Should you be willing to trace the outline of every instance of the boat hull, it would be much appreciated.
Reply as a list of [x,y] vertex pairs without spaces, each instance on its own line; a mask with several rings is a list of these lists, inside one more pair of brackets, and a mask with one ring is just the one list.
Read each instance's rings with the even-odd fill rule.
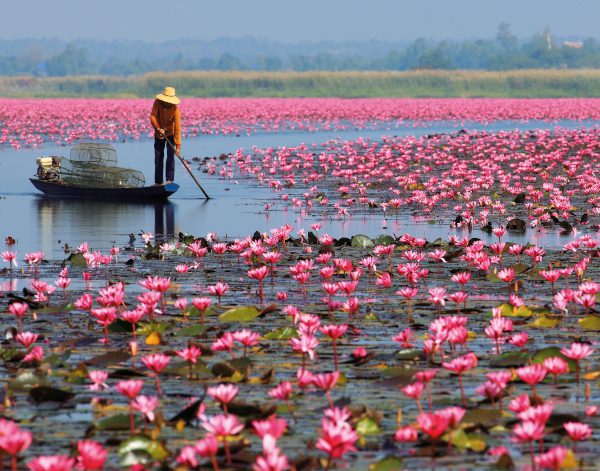
[[62,198],[73,198],[102,200],[123,201],[125,202],[133,200],[165,200],[179,189],[179,185],[175,183],[171,183],[163,185],[151,186],[136,188],[95,188],[83,187],[32,178],[30,180],[37,189],[48,196]]

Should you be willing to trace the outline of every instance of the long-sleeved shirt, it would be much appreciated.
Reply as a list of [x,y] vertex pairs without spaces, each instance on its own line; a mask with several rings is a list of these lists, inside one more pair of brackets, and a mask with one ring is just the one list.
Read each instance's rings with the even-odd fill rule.
[[158,131],[158,129],[165,129],[165,136],[174,136],[175,145],[181,145],[181,115],[179,110],[176,105],[171,105],[170,107],[166,108],[162,106],[160,100],[156,99],[153,104],[153,105],[150,117],[152,125],[155,129],[155,137],[160,138],[162,137]]

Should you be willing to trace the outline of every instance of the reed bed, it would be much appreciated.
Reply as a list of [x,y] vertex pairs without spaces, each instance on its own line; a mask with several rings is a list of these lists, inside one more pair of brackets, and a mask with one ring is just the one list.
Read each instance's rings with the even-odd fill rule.
[[95,76],[43,77],[0,77],[0,95],[6,97],[149,97],[168,84],[175,86],[183,96],[194,97],[446,97],[600,97],[600,70],[592,69],[568,70],[547,70],[533,69],[501,72],[456,70],[450,71],[433,70],[365,72],[244,72],[190,71],[158,72],[129,77]]

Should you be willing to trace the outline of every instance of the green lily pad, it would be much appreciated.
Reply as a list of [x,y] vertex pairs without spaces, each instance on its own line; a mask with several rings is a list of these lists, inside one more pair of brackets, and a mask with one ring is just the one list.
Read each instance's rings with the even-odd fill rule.
[[477,452],[481,452],[485,450],[487,446],[485,439],[478,435],[474,434],[467,434],[463,429],[459,429],[447,434],[446,439],[447,441],[450,440],[452,444],[458,448],[467,449]]
[[493,424],[502,417],[502,412],[497,409],[486,409],[480,408],[470,410],[465,414],[461,422],[463,424],[479,424],[486,427]]
[[199,336],[205,332],[206,327],[200,324],[195,324],[183,328],[178,331],[175,335],[178,337],[194,337]]
[[530,358],[530,354],[526,352],[518,351],[510,351],[494,357],[490,359],[489,366],[495,368],[499,368],[519,367],[527,364]]
[[600,331],[600,317],[593,315],[588,315],[578,320],[579,325],[583,330],[592,331]]
[[63,304],[54,306],[50,306],[35,310],[39,314],[53,314],[66,313],[75,309],[74,305],[70,303]]
[[576,362],[563,355],[558,347],[547,347],[536,352],[532,359],[532,362],[541,364],[546,358],[555,357],[560,357],[568,363],[570,372],[576,372]]
[[518,308],[519,309],[515,309],[512,305],[504,303],[499,306],[504,317],[531,317],[533,314],[533,310],[529,307],[524,305]]
[[80,267],[84,268],[87,267],[87,263],[82,253],[75,253],[70,255],[67,259],[70,263],[72,267]]
[[260,315],[260,311],[256,307],[250,306],[240,306],[228,310],[219,316],[219,320],[226,322],[247,322],[251,321]]
[[359,435],[363,436],[372,435],[376,435],[380,433],[380,428],[378,424],[371,417],[365,417],[360,420],[356,426],[356,431]]
[[555,327],[559,325],[562,320],[562,317],[546,315],[538,316],[532,323],[527,324],[529,327],[542,328],[546,329]]
[[361,248],[370,248],[375,246],[374,241],[369,237],[365,235],[359,234],[358,235],[354,235],[351,240],[351,245],[352,247]]
[[388,456],[373,464],[369,466],[369,471],[400,471],[404,469],[403,462],[401,458],[393,456]]
[[[102,419],[95,424],[95,428],[100,431],[121,431],[130,429],[130,417],[128,413],[120,413],[113,415],[109,416]],[[134,416],[134,426],[136,427],[142,425],[142,419],[138,416]]]
[[49,381],[46,375],[40,372],[32,371],[26,371],[16,376],[16,377],[8,383],[10,390],[15,391],[22,390],[26,390],[35,387],[49,384]]
[[128,467],[137,464],[147,464],[153,462],[165,460],[169,456],[169,452],[165,448],[163,444],[142,435],[132,437],[121,443],[118,450],[119,464],[122,467]]
[[138,327],[137,332],[142,335],[149,335],[152,333],[164,334],[165,332],[169,330],[175,325],[175,321],[170,321],[162,323],[160,322],[153,321],[151,322],[147,322],[142,324]]
[[298,334],[295,328],[289,327],[283,327],[267,333],[264,336],[265,339],[274,340],[288,340],[292,338],[297,337]]
[[374,239],[373,242],[376,245],[390,245],[394,243],[394,239],[391,235],[381,234]]

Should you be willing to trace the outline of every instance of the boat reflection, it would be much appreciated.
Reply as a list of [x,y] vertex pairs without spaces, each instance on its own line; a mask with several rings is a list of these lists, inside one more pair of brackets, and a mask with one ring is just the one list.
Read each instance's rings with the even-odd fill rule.
[[85,241],[93,242],[94,248],[103,249],[112,245],[123,245],[132,231],[153,231],[157,240],[167,240],[179,231],[175,223],[176,215],[176,205],[168,201],[142,203],[60,199],[39,197],[34,201],[38,217],[38,231],[40,238],[40,249],[49,254],[57,251],[57,244],[68,244],[72,248]]

